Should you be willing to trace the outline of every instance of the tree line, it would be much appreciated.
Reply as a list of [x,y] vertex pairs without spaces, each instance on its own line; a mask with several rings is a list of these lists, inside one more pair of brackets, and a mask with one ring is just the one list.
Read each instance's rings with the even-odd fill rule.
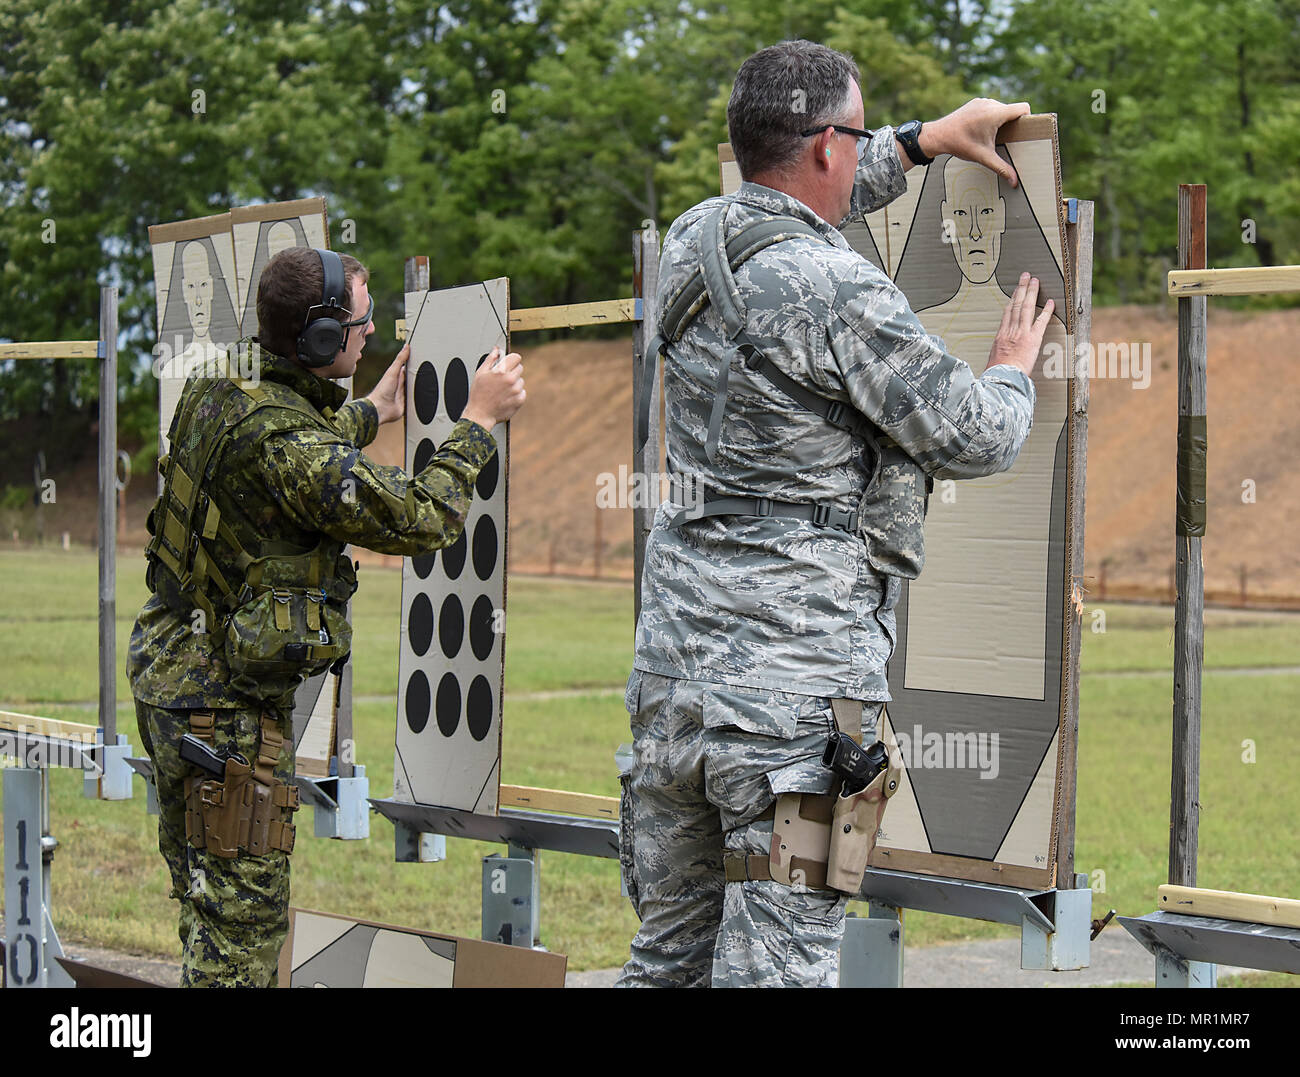
[[[1217,267],[1300,262],[1300,0],[804,0],[796,7],[780,0],[455,0],[433,6],[410,0],[7,0],[0,10],[0,268],[5,292],[0,340],[75,339],[95,336],[99,284],[121,287],[123,435],[147,444],[156,390],[147,368],[156,320],[148,225],[220,212],[233,205],[325,195],[334,245],[371,265],[381,355],[400,307],[402,258],[428,253],[434,287],[509,275],[516,307],[588,301],[631,293],[631,234],[651,222],[662,231],[676,214],[717,190],[717,143],[726,139],[725,108],[734,71],[750,52],[783,38],[806,37],[852,53],[861,67],[867,126],[935,117],[977,94],[1021,101],[1059,115],[1065,193],[1097,202],[1096,302],[1156,301],[1176,252],[1176,184],[1210,184],[1210,262]],[[91,363],[23,361],[0,369],[0,419],[40,416],[65,428],[93,415],[97,379]]]

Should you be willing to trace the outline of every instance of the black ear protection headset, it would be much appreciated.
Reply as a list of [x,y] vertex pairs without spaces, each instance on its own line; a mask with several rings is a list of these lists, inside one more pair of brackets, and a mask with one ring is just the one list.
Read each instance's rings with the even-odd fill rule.
[[[343,305],[345,300],[345,273],[340,256],[331,250],[315,249],[322,263],[323,285],[321,303],[308,309],[306,323],[296,343],[296,352],[299,360],[306,366],[314,368],[330,365],[343,346],[346,331],[343,322],[351,318],[351,312]],[[341,318],[330,317],[330,311],[339,314]]]

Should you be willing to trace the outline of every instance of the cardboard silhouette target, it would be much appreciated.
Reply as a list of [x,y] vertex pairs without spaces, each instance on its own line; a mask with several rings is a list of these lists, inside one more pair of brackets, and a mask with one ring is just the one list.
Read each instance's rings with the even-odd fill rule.
[[563,955],[359,919],[291,907],[289,935],[280,953],[277,982],[281,988],[563,988],[568,959]]
[[160,385],[160,457],[168,452],[168,429],[186,377],[212,375],[222,370],[228,352],[241,335],[235,295],[236,270],[229,212],[214,216],[150,227],[156,292],[159,335],[153,368]]
[[[1072,457],[1070,358],[1074,355],[1072,270],[1067,253],[1054,116],[1032,116],[1004,128],[997,152],[1015,166],[1020,182],[1015,188],[985,167],[945,156],[907,172],[907,193],[874,214],[856,216],[840,228],[847,241],[900,287],[927,333],[942,339],[948,351],[982,374],[1004,310],[1023,270],[1040,279],[1040,303],[1051,297],[1056,305],[1033,378],[1036,394],[1033,428],[1010,470],[983,478],[935,483],[925,524],[926,560],[920,579],[902,582],[897,609],[897,641],[887,670],[892,700],[882,734],[903,764],[903,782],[886,812],[871,865],[1016,885],[1047,886],[1056,883],[1057,831],[1061,816],[1059,769],[1064,755],[1066,686],[1078,678],[1065,659],[1071,614],[1069,521],[1082,510],[1082,457]],[[723,183],[740,184],[727,147],[721,147]]]

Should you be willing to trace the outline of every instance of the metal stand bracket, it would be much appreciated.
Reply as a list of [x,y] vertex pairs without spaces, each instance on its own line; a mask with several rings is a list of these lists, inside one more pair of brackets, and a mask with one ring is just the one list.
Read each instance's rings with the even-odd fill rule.
[[446,839],[444,835],[423,832],[400,820],[394,818],[395,861],[401,863],[432,863],[446,860]]
[[1090,955],[1092,892],[1085,874],[1075,874],[1075,889],[1057,890],[1050,894],[1053,906],[1051,931],[1026,917],[1022,922],[1021,968],[1027,970],[1072,971],[1088,967]]
[[491,854],[483,858],[482,917],[482,938],[487,941],[532,948],[540,947],[540,921],[539,874],[535,851],[510,844],[506,856]]
[[303,802],[313,807],[314,835],[319,838],[331,838],[349,840],[360,840],[369,838],[369,781],[363,765],[354,765],[352,777],[312,778],[300,775],[295,779]]
[[903,913],[902,908],[873,900],[869,902],[868,917],[847,916],[840,952],[839,986],[843,988],[903,987],[904,957]]
[[74,987],[72,979],[53,959],[64,954],[49,911],[50,880],[53,854],[59,843],[44,833],[44,820],[48,815],[46,770],[33,768],[4,768],[3,775],[5,910],[4,982],[6,987]]
[[132,780],[133,769],[127,760],[132,750],[125,734],[116,734],[116,744],[108,745],[103,742],[103,728],[97,730],[99,739],[94,748],[95,767],[86,771],[83,783],[83,795],[87,798],[113,801],[131,799],[133,795]]

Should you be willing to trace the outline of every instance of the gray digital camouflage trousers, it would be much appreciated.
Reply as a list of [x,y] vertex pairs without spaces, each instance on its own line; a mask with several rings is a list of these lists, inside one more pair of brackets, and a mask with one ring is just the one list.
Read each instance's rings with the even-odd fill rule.
[[[829,793],[836,779],[820,760],[834,721],[830,698],[672,678],[633,670],[625,698],[634,738],[632,767],[623,775],[621,854],[624,879],[641,924],[617,986],[836,986],[847,895],[765,881],[725,882],[722,852],[769,853],[773,824],[771,818],[759,819],[781,792]],[[863,737],[868,740],[882,704],[864,706]]]

